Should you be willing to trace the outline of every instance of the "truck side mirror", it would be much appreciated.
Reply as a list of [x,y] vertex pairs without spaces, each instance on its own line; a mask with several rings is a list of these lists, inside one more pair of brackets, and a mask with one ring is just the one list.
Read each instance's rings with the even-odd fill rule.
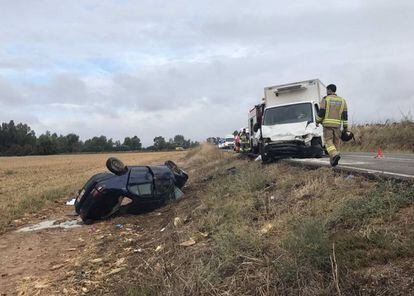
[[257,122],[256,122],[253,127],[253,131],[256,133],[260,128],[260,124]]

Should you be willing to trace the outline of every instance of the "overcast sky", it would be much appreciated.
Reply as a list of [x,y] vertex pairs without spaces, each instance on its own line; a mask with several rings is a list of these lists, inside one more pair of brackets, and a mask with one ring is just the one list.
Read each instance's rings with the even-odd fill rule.
[[200,141],[209,136],[222,136],[246,125],[249,107],[260,102],[265,86],[316,78],[320,78],[325,84],[334,83],[338,86],[338,94],[348,99],[351,124],[401,118],[401,114],[414,114],[414,0],[387,1],[377,0],[228,1],[80,0],[35,0],[0,0],[0,122],[12,120],[29,124],[39,134],[49,130],[60,134],[77,133],[82,139],[103,134],[116,140],[131,135],[138,135],[146,145],[151,144],[154,137],[159,135],[169,138],[178,133]]

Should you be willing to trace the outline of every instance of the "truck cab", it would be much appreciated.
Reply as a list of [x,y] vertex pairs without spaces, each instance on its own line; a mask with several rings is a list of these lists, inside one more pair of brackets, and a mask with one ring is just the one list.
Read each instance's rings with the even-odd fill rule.
[[281,85],[268,87],[265,88],[265,95],[263,113],[263,118],[260,127],[261,134],[260,147],[260,151],[263,161],[274,159],[289,157],[322,157],[324,153],[323,127],[316,124],[316,116],[319,109],[319,103],[323,96],[321,92],[325,90],[325,87],[318,79],[310,80]]

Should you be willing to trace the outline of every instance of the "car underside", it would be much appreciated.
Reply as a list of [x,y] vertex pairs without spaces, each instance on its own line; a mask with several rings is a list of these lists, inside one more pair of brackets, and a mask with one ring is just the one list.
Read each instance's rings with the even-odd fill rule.
[[120,161],[115,159],[117,162],[115,166],[107,162],[107,166],[113,173],[100,173],[93,176],[89,179],[79,192],[75,201],[75,209],[85,223],[91,223],[96,220],[105,219],[118,213],[129,214],[136,214],[155,209],[165,204],[166,202],[180,198],[183,194],[181,190],[188,179],[187,173],[179,168],[176,164],[171,161],[167,161],[164,165],[152,166],[134,166],[126,167]]

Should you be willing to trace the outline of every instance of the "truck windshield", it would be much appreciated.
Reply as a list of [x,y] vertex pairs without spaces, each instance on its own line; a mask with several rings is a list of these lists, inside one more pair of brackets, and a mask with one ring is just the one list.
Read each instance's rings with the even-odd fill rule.
[[312,103],[301,103],[297,104],[277,107],[266,109],[264,117],[264,125],[287,124],[289,123],[306,122],[306,121],[313,122],[312,109]]
[[226,142],[233,142],[234,140],[234,138],[226,138]]

